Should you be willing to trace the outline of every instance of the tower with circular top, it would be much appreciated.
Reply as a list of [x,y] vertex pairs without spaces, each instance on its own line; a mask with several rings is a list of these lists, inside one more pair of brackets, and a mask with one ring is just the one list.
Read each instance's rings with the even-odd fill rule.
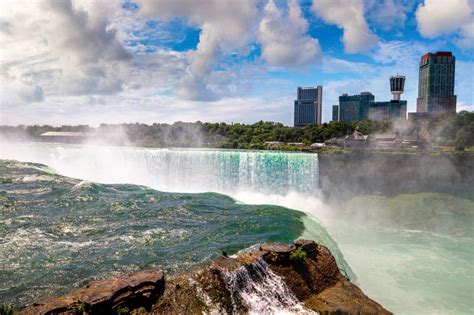
[[397,76],[391,76],[390,79],[390,87],[391,93],[394,97],[392,99],[396,101],[400,101],[401,97],[401,95],[404,91],[405,80],[405,76],[399,75],[395,75]]

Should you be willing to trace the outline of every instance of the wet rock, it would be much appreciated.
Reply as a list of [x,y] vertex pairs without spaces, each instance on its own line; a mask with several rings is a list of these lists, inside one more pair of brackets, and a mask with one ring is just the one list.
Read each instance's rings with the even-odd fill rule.
[[275,243],[270,243],[268,244],[264,244],[260,246],[260,250],[263,251],[270,252],[278,254],[284,254],[289,253],[295,249],[295,247],[293,244]]
[[305,301],[305,306],[310,309],[316,310],[321,314],[391,314],[380,305],[366,296],[359,288],[346,279],[342,279],[334,285],[327,288],[320,293],[312,296]]
[[292,243],[296,246],[296,249],[300,249],[304,251],[312,258],[316,258],[318,251],[318,244],[313,241],[301,239],[297,240]]
[[[282,277],[287,285],[299,301],[303,302],[306,308],[322,314],[391,314],[380,305],[366,296],[359,288],[342,275],[334,258],[328,248],[312,241],[304,240],[298,240],[293,243],[294,246],[290,253],[283,251],[273,252],[273,255],[267,255],[263,258],[271,257],[271,260],[266,260],[273,272]],[[291,259],[293,254],[297,251],[304,251],[305,255],[299,255],[299,259]],[[289,263],[283,259],[289,255],[290,259]],[[277,255],[284,256],[275,258]],[[271,248],[271,246],[266,246],[266,248]]]
[[260,251],[267,252],[263,256],[264,260],[276,264],[289,264],[290,257],[291,253],[296,249],[295,245],[291,244],[273,243],[265,244],[260,247]]
[[121,275],[102,281],[95,281],[84,287],[64,296],[39,303],[35,303],[32,307],[28,308],[21,313],[26,314],[71,314],[84,313],[97,314],[114,313],[120,308],[125,308],[132,309],[142,307],[149,308],[153,305],[164,290],[164,275],[162,271],[157,269],[151,269],[142,271],[129,275]]
[[198,266],[189,271],[171,276],[165,282],[162,271],[156,270],[143,271],[132,275],[115,277],[108,280],[93,282],[89,285],[70,294],[42,303],[38,303],[24,311],[25,314],[115,314],[119,308],[127,307],[131,314],[192,314],[215,313],[223,314],[256,312],[271,313],[283,308],[288,312],[304,313],[309,310],[315,311],[321,314],[391,314],[386,310],[368,297],[355,285],[342,275],[329,249],[313,241],[298,240],[290,244],[264,244],[257,250],[245,251],[233,257],[221,257],[205,265]]

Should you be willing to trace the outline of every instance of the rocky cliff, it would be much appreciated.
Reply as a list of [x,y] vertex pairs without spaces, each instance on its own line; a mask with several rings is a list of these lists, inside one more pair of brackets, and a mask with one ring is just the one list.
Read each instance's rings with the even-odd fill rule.
[[320,186],[325,198],[332,202],[342,202],[356,195],[379,195],[391,196],[401,194],[425,192],[436,192],[452,194],[470,194],[474,185],[474,155],[470,154],[462,155],[451,154],[443,155],[360,152],[354,152],[350,154],[323,154],[319,156],[319,164]]
[[289,244],[265,244],[256,249],[246,251],[231,257],[225,255],[207,264],[184,273],[167,277],[159,270],[148,270],[125,276],[119,276],[103,281],[93,282],[87,286],[64,296],[34,304],[20,313],[25,314],[160,314],[247,313],[271,313],[279,311],[306,314],[317,312],[324,314],[391,314],[387,310],[369,298],[355,285],[342,275],[336,264],[335,259],[327,248],[312,241],[299,240]]

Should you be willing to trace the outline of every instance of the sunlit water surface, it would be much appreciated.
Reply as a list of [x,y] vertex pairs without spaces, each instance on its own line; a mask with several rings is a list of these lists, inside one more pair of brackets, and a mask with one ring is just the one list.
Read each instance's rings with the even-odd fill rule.
[[[89,181],[112,184],[121,183],[129,184],[122,186],[84,183],[72,182],[71,191],[54,198],[59,207],[41,222],[36,218],[38,211],[35,206],[24,214],[15,213],[0,224],[11,224],[17,220],[22,224],[32,224],[27,232],[17,227],[6,236],[30,244],[20,246],[17,254],[24,257],[42,255],[61,270],[55,273],[48,269],[42,272],[26,274],[24,287],[54,278],[58,285],[71,274],[76,286],[84,278],[152,265],[165,265],[172,269],[178,269],[207,259],[222,249],[238,250],[251,244],[270,240],[287,241],[301,236],[325,242],[334,252],[341,268],[356,274],[358,283],[365,292],[395,313],[464,314],[474,313],[473,242],[474,207],[472,200],[440,194],[418,194],[392,198],[376,197],[355,198],[340,209],[331,209],[321,202],[318,187],[318,155],[295,153],[221,150],[154,149],[30,143],[0,145],[0,158],[42,163],[60,174]],[[97,243],[90,243],[89,250],[68,250],[69,246],[86,246],[93,237],[87,234],[90,227],[100,235]],[[71,262],[94,256],[90,251],[101,257],[106,253],[107,257],[80,268]],[[65,258],[37,252],[49,245],[58,253],[65,249]],[[57,232],[43,232],[47,220],[52,220]],[[100,202],[91,208],[90,195],[98,193]],[[210,191],[230,195],[234,200],[218,194],[184,194]],[[68,237],[79,237],[80,245],[68,245]],[[10,299],[18,292],[1,286]],[[321,226],[321,221],[338,245],[336,245]],[[28,270],[35,267],[19,263],[18,267]],[[305,211],[308,215],[275,206]],[[64,213],[68,206],[73,209],[74,215]],[[145,185],[160,191],[129,185]],[[252,204],[266,204],[274,206],[250,206]],[[44,208],[53,202],[45,199]],[[39,197],[31,195],[32,204]],[[44,291],[57,292],[45,286]],[[35,223],[40,225],[39,231],[34,228]],[[66,200],[77,200],[72,205]],[[62,288],[67,288],[71,283],[65,283]],[[43,186],[52,186],[47,180]],[[206,221],[210,226],[200,227]],[[3,273],[8,278],[14,275]],[[338,251],[340,247],[344,257]]]

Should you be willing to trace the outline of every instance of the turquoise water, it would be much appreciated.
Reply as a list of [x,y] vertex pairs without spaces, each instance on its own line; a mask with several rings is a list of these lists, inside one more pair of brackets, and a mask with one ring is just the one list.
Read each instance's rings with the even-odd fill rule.
[[[7,302],[24,305],[36,300],[63,293],[81,285],[94,278],[103,278],[115,273],[132,271],[152,267],[160,267],[171,273],[185,270],[193,265],[206,261],[224,251],[233,253],[252,245],[265,242],[289,242],[299,237],[304,232],[303,213],[273,205],[246,205],[237,203],[230,197],[215,193],[204,193],[194,194],[161,192],[147,187],[125,184],[102,184],[87,182],[54,174],[45,165],[0,160],[0,228],[0,303]],[[318,225],[322,243],[330,240],[330,236]],[[337,253],[337,247],[333,246],[332,250]]]
[[[318,178],[318,155],[308,154],[253,151],[159,149],[87,146],[35,143],[0,145],[0,158],[41,163],[48,173],[29,167],[27,172],[40,172],[33,175],[19,175],[17,180],[0,184],[3,191],[14,189],[15,197],[9,192],[0,194],[0,201],[13,204],[0,212],[0,265],[0,277],[7,280],[8,285],[0,285],[0,300],[19,300],[21,304],[34,300],[40,295],[52,295],[82,284],[87,279],[106,276],[112,273],[143,268],[147,266],[166,266],[171,272],[208,259],[222,250],[235,251],[254,243],[269,241],[288,241],[301,236],[320,241],[329,246],[338,260],[338,265],[350,275],[354,272],[361,289],[396,314],[474,314],[474,245],[474,200],[442,194],[429,193],[397,196],[392,198],[364,196],[355,198],[341,207],[329,207],[319,199]],[[51,171],[67,177],[56,176]]]
[[315,154],[287,153],[263,151],[185,149],[150,149],[142,148],[40,143],[12,143],[0,146],[0,158],[39,163],[52,167],[61,175],[103,183],[119,183],[143,185],[162,191],[175,192],[219,192],[231,195],[244,192],[284,195],[294,191],[306,195],[311,195],[318,191],[318,160]]
[[420,193],[409,195],[401,195],[394,197],[367,196],[357,197],[345,204],[335,215],[326,217],[325,224],[331,235],[337,242],[347,261],[357,274],[359,284],[366,293],[396,314],[474,314],[474,204],[472,200],[439,193]]

